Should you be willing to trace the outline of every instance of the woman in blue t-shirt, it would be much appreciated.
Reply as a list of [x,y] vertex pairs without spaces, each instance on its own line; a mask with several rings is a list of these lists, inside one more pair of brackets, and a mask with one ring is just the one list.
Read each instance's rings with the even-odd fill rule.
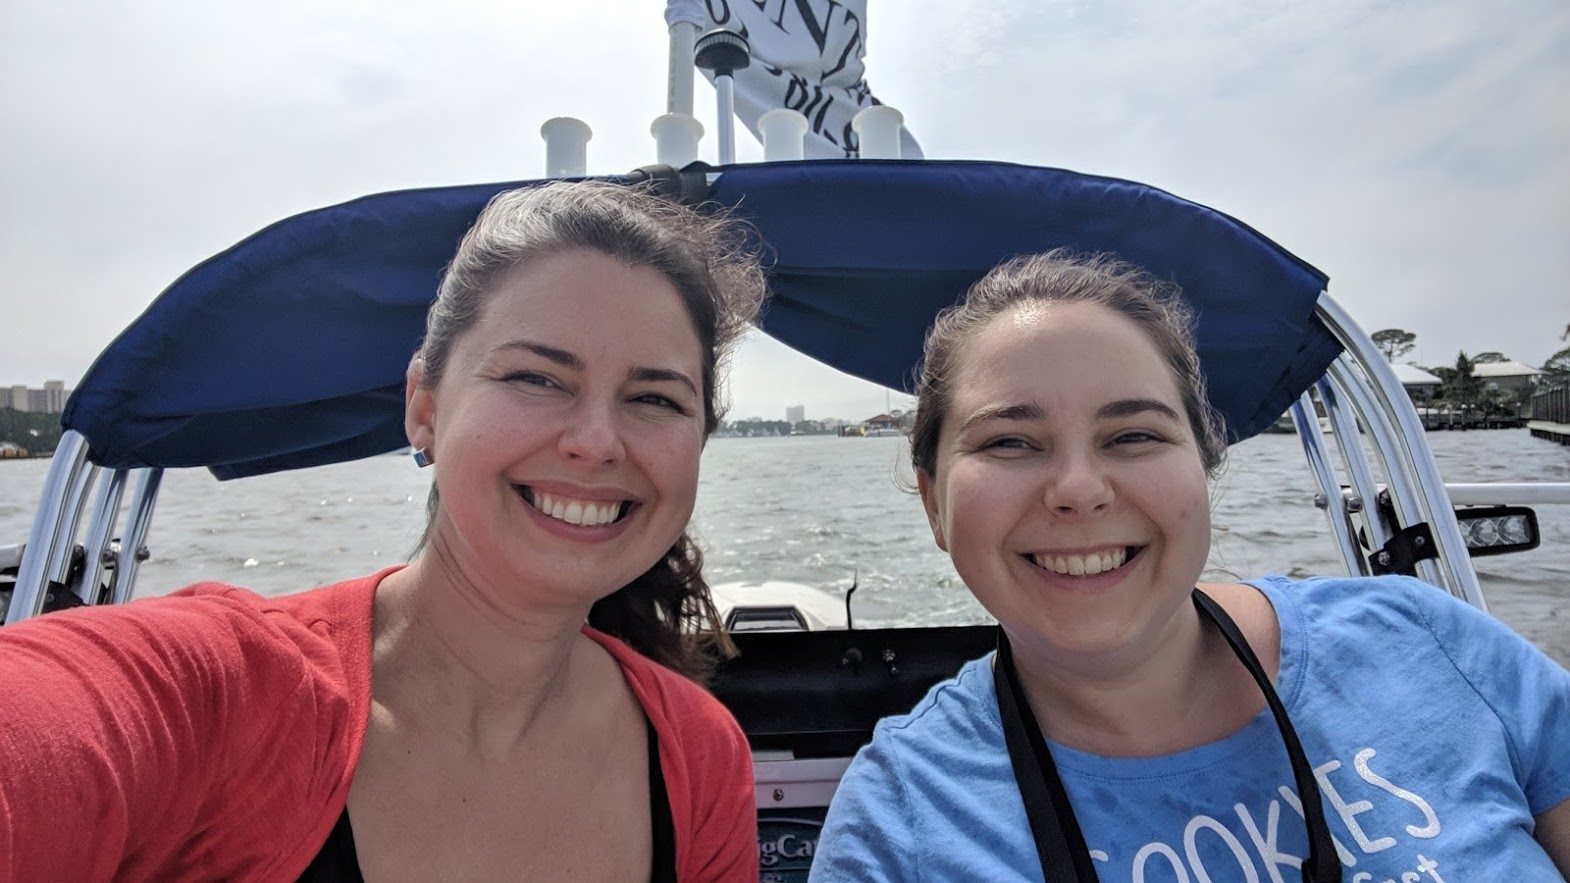
[[1054,253],[1013,260],[990,272],[928,334],[912,446],[919,491],[935,538],[967,585],[1001,625],[1000,648],[933,689],[909,715],[883,721],[842,780],[817,850],[812,879],[1200,881],[1415,881],[1546,880],[1570,873],[1570,674],[1495,620],[1438,590],[1410,578],[1263,580],[1195,588],[1210,547],[1209,479],[1223,462],[1223,434],[1206,398],[1188,312],[1169,286],[1114,260]]

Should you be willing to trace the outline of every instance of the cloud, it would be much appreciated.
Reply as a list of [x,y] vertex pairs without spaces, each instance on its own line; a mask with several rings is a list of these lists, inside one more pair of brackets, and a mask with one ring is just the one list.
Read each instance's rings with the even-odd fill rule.
[[[1134,178],[1233,214],[1331,274],[1333,293],[1368,326],[1415,330],[1427,361],[1449,361],[1457,349],[1495,349],[1535,362],[1562,347],[1570,250],[1570,8],[1558,0],[1387,2],[1200,0],[1192,3],[875,0],[869,13],[868,77],[876,95],[902,109],[929,156],[998,159]],[[664,109],[666,44],[657,4],[627,0],[593,5],[456,2],[448,5],[276,2],[265,9],[179,2],[50,4],[29,0],[7,5],[0,34],[0,262],[8,271],[0,334],[0,382],[76,379],[99,349],[182,271],[277,218],[383,189],[527,178],[544,166],[538,125],[552,115],[582,116],[596,130],[589,157],[594,171],[620,171],[650,161],[649,122]],[[737,361],[736,415],[774,416],[798,402],[816,414],[881,405],[882,393],[802,359],[754,344]],[[697,106],[712,134],[712,94],[701,86]],[[744,139],[739,154],[754,159],[760,152]]]

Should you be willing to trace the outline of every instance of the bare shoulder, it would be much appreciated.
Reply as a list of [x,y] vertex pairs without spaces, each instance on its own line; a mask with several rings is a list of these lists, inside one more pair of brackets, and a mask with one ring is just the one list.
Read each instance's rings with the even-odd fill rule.
[[1240,583],[1202,583],[1197,587],[1216,601],[1235,621],[1269,675],[1273,678],[1279,668],[1280,648],[1280,623],[1273,605],[1263,592],[1251,585]]
[[1552,859],[1560,873],[1570,878],[1570,798],[1536,816],[1535,823],[1534,836]]
[[746,739],[730,712],[702,685],[641,655],[620,640],[587,627],[583,633],[610,658],[645,714],[662,737],[681,742],[693,751],[747,757],[748,751]]
[[596,721],[595,725],[634,725],[643,715],[642,704],[620,661],[608,648],[581,633],[572,645],[570,662],[572,690],[575,704],[587,720]]

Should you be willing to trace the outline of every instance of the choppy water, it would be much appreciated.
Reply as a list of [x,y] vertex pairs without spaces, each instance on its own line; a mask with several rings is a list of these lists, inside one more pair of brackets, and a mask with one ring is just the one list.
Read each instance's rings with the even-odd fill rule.
[[[857,575],[856,616],[861,625],[986,622],[986,614],[971,598],[931,539],[917,499],[896,484],[909,475],[903,439],[808,437],[780,439],[715,439],[705,453],[696,522],[712,583],[740,579],[783,579],[843,591]],[[403,560],[420,532],[429,475],[403,457],[387,456],[313,470],[221,483],[198,469],[167,473],[149,540],[154,556],[142,569],[139,594],[158,594],[200,579],[222,579],[274,595],[323,584]],[[1341,572],[1322,513],[1312,506],[1312,481],[1294,436],[1263,436],[1234,447],[1228,471],[1214,489],[1215,529],[1210,578],[1277,572],[1299,575]],[[1570,506],[1538,506],[1544,545],[1532,552],[1478,559],[1478,568],[1492,611],[1563,664],[1570,665]],[[1536,439],[1521,430],[1429,435],[1439,466],[1449,481],[1570,481],[1570,449]],[[49,462],[0,462],[0,544],[25,540]]]

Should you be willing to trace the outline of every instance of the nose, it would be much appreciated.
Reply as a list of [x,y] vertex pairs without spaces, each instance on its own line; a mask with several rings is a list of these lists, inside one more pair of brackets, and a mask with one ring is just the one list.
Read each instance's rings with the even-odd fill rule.
[[594,466],[615,462],[625,457],[625,446],[617,418],[617,411],[612,403],[593,401],[584,397],[571,411],[558,439],[558,452],[567,460]]
[[1055,472],[1048,481],[1045,490],[1045,504],[1059,515],[1076,515],[1097,514],[1106,510],[1111,506],[1115,496],[1112,484],[1101,462],[1092,453],[1068,453],[1061,459]]

